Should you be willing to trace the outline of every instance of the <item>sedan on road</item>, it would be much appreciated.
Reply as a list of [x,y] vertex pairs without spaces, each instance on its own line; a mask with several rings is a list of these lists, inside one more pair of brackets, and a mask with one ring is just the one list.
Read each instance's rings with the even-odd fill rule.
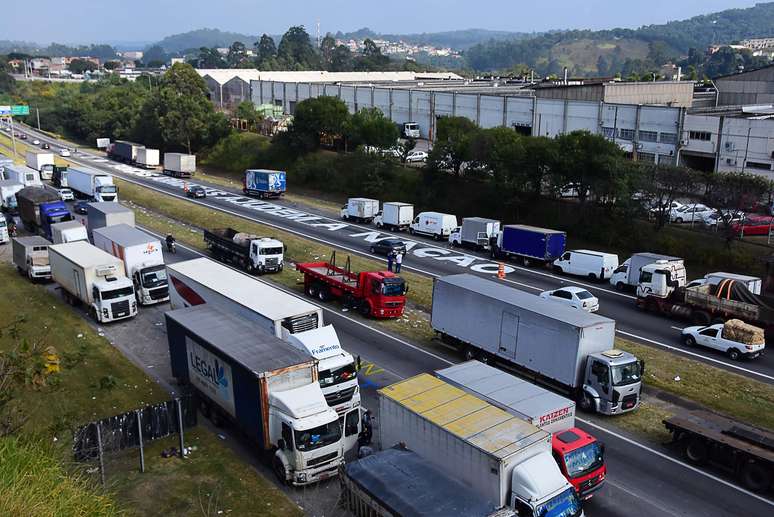
[[370,252],[375,254],[388,255],[390,252],[406,254],[406,246],[405,242],[399,239],[392,238],[388,238],[377,241],[370,246]]
[[689,205],[684,205],[677,209],[673,209],[670,214],[670,221],[677,224],[686,223],[699,223],[703,222],[705,216],[708,216],[715,212],[715,210],[702,204],[691,204]]
[[41,144],[41,149],[45,149],[46,150],[50,149],[50,145],[49,144],[44,142],[44,143]]
[[66,148],[62,148],[59,152],[60,156],[65,157],[70,157],[71,155],[71,154],[70,150]]
[[410,163],[415,163],[422,162],[426,161],[428,157],[428,153],[424,151],[414,150],[409,152],[405,160]]
[[758,344],[748,344],[730,340],[723,337],[722,332],[725,324],[720,323],[715,325],[705,326],[695,326],[684,328],[681,333],[683,343],[687,346],[694,346],[698,345],[714,349],[726,353],[731,360],[738,360],[743,357],[751,359],[762,355],[765,347],[765,341]]
[[87,201],[77,201],[74,206],[73,209],[75,213],[84,215],[88,214],[88,208],[89,202]]
[[206,198],[206,192],[204,188],[195,184],[194,186],[189,187],[185,195],[190,198]]
[[34,139],[32,142],[33,145],[40,145],[41,142],[38,139]]
[[541,298],[558,302],[573,308],[584,310],[588,312],[596,312],[599,308],[599,299],[585,289],[579,287],[569,286],[553,290],[542,292],[540,295]]

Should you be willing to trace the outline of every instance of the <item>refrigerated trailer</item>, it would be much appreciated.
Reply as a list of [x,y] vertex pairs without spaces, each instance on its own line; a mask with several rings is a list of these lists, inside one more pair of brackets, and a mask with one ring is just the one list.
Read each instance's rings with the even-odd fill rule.
[[196,170],[196,156],[194,155],[179,153],[164,153],[164,157],[163,170],[164,174],[176,177],[192,177]]
[[604,414],[618,414],[636,409],[640,402],[642,364],[633,354],[615,349],[615,321],[549,301],[505,285],[470,274],[460,274],[434,279],[431,324],[443,341],[460,349],[467,360],[476,358],[483,362],[498,361],[577,400],[583,410],[595,410]]
[[135,163],[141,167],[151,169],[156,167],[160,164],[159,157],[159,150],[145,147],[142,147],[137,150],[136,156]]

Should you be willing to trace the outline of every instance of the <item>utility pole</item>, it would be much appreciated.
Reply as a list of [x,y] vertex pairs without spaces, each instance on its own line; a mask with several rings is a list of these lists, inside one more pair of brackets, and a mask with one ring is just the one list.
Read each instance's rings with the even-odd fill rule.
[[39,108],[36,108],[37,127],[38,131],[42,130],[41,129],[40,123]]
[[320,23],[319,18],[316,22],[316,28],[317,44],[317,48],[319,49],[321,45]]

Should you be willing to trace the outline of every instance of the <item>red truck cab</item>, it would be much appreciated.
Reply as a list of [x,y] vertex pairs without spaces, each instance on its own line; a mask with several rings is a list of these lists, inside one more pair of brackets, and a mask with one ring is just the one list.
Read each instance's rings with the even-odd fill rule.
[[359,283],[363,290],[363,302],[369,304],[369,314],[377,318],[397,318],[402,316],[405,304],[406,283],[401,277],[389,271],[381,271],[377,272],[360,272]]
[[564,431],[554,433],[552,437],[552,452],[562,473],[573,486],[581,499],[589,499],[595,492],[601,488],[606,477],[606,466],[604,460],[604,445],[593,437],[579,428],[574,427]]

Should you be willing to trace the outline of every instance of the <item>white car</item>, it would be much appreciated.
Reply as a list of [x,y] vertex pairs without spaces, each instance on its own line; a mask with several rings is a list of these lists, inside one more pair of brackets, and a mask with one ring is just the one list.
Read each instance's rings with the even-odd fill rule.
[[737,223],[743,221],[745,217],[745,213],[732,211],[715,211],[704,216],[702,221],[704,225],[714,230],[717,230],[718,224],[723,222],[725,217],[727,224]]
[[418,150],[413,150],[407,154],[406,161],[412,163],[422,162],[426,161],[428,157],[428,153],[424,151]]
[[40,145],[41,142],[38,139],[34,139],[32,142],[33,145]]
[[59,152],[60,156],[65,157],[70,157],[71,155],[71,151],[66,148],[61,148]]
[[599,308],[599,299],[585,289],[578,287],[570,286],[548,291],[542,292],[539,296],[544,299],[558,302],[574,308],[584,310],[588,312],[596,312]]
[[720,323],[715,325],[705,326],[695,326],[684,328],[681,333],[683,343],[687,346],[694,346],[698,345],[714,349],[725,353],[733,360],[737,360],[743,357],[751,359],[759,356],[764,353],[765,343],[760,344],[750,345],[729,340],[722,337],[722,331],[724,324]]
[[57,188],[61,200],[64,201],[73,201],[75,200],[74,195],[71,189],[67,188]]
[[715,212],[715,210],[702,204],[688,204],[676,209],[671,210],[670,215],[670,221],[677,224],[694,222],[695,223],[699,223],[703,222],[705,216],[708,216]]

